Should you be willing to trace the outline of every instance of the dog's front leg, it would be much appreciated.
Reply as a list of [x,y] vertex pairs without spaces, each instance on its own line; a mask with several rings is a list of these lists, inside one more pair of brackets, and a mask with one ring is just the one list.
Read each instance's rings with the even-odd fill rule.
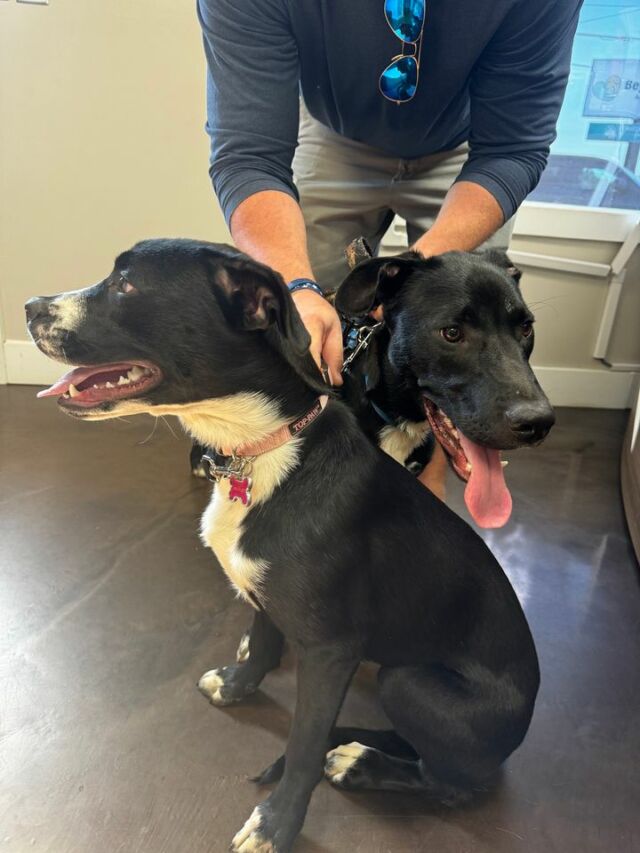
[[247,822],[233,840],[231,850],[240,853],[259,850],[265,853],[288,853],[302,826],[312,791],[322,776],[326,752],[329,748],[329,738],[350,681],[360,660],[340,647],[307,649],[301,653],[297,671],[297,703],[285,755],[284,775],[272,794],[256,808]]
[[213,705],[223,706],[236,702],[255,692],[267,673],[279,665],[283,649],[284,639],[282,634],[271,621],[263,609],[255,613],[252,627],[243,638],[241,646],[246,642],[241,656],[238,652],[238,663],[209,670],[201,678],[197,686]]

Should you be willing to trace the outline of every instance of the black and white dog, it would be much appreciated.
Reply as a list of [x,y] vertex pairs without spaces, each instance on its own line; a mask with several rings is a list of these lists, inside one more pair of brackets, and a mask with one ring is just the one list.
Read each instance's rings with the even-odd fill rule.
[[[202,535],[238,591],[256,610],[247,661],[208,675],[235,699],[255,688],[278,655],[284,635],[298,654],[297,703],[285,755],[266,775],[281,780],[232,841],[233,851],[289,851],[304,821],[309,799],[323,772],[335,785],[355,789],[414,790],[453,804],[485,784],[527,733],[539,684],[538,662],[530,631],[513,589],[487,547],[470,527],[364,436],[349,408],[328,394],[307,350],[308,338],[280,277],[227,247],[182,240],[151,240],[121,254],[106,280],[86,289],[27,302],[29,329],[40,350],[55,359],[80,365],[39,396],[56,396],[63,412],[91,421],[136,413],[175,414],[195,438],[215,452],[219,481],[202,523]],[[383,732],[335,729],[335,722],[354,671],[363,659],[379,663],[379,696],[394,729]],[[378,287],[391,286],[401,270],[377,267]],[[409,267],[401,271],[410,289],[413,272]]]

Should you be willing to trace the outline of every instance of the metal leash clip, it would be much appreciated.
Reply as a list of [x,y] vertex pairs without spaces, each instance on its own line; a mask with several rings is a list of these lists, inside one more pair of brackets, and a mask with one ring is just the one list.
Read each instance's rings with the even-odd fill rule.
[[349,366],[361,352],[367,349],[373,336],[385,323],[381,321],[373,325],[364,325],[357,328],[350,329],[347,338],[347,347],[351,350],[349,354],[345,359],[343,363],[343,372],[345,372]]
[[202,457],[205,468],[207,479],[217,483],[223,479],[229,479],[230,485],[228,499],[233,502],[239,501],[246,506],[251,505],[251,498],[252,478],[248,475],[251,473],[254,457],[238,457],[232,452],[231,456],[213,456],[205,453]]
[[206,453],[201,457],[206,466],[207,479],[218,482],[222,479],[227,479],[233,476],[242,476],[245,464],[245,460],[234,455],[228,456],[223,456],[211,455]]

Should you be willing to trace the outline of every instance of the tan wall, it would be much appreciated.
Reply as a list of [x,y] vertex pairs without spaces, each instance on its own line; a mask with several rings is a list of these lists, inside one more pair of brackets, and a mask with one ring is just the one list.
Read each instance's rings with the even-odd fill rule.
[[7,339],[26,339],[22,304],[30,296],[83,286],[106,275],[115,254],[140,238],[154,236],[191,236],[214,240],[229,239],[207,175],[208,141],[205,132],[205,65],[195,3],[183,0],[53,0],[49,6],[30,6],[7,0],[0,3],[0,311]]

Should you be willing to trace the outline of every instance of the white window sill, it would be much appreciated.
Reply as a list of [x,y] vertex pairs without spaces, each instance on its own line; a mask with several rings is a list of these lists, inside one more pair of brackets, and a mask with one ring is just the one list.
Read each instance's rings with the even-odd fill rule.
[[563,239],[617,242],[623,243],[640,219],[640,211],[603,208],[533,202],[525,202],[516,215],[514,234],[523,236],[550,237]]

